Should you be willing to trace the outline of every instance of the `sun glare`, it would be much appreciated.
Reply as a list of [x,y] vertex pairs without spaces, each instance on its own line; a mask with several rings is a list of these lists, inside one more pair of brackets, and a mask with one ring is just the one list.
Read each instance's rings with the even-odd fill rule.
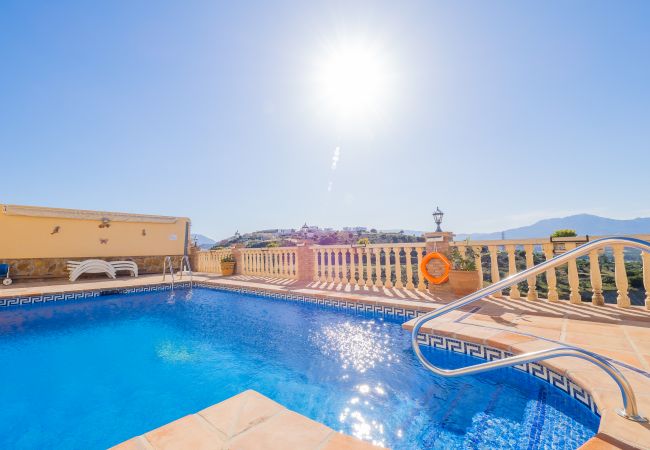
[[366,121],[381,113],[381,109],[386,107],[386,99],[389,93],[389,82],[388,69],[385,56],[380,46],[363,40],[345,40],[326,47],[324,53],[316,65],[316,79],[318,92],[322,105],[340,121]]

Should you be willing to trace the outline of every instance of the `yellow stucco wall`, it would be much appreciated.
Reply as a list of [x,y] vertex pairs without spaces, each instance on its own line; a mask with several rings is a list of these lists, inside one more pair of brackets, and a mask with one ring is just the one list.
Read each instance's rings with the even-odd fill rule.
[[[180,255],[184,253],[186,224],[190,221],[186,218],[136,215],[87,211],[0,205],[0,259],[41,258],[51,258]],[[101,217],[108,217],[110,226],[101,228]],[[59,232],[54,232],[57,226]]]

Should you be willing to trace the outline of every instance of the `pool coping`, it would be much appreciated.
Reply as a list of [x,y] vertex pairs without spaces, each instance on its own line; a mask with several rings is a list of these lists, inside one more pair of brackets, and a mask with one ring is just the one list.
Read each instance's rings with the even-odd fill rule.
[[281,450],[297,448],[307,450],[382,450],[366,441],[343,434],[293,411],[253,390],[247,390],[193,414],[190,414],[116,445],[108,450],[146,450],[213,448],[262,448],[270,450]]
[[[620,395],[607,381],[602,382],[604,373],[583,362],[564,357],[542,363],[534,363],[527,368],[520,368],[560,389],[602,416],[598,434],[580,448],[629,448],[650,449],[650,426],[629,421],[618,416],[614,410],[619,407]],[[224,283],[217,280],[177,281],[174,286],[180,288],[196,287],[258,295],[270,298],[308,302],[327,307],[351,309],[400,317],[406,319],[402,326],[408,330],[412,319],[435,309],[441,305],[405,300],[354,296],[343,292],[312,292],[303,294],[289,291],[280,286],[242,286],[232,282]],[[506,354],[518,354],[549,347],[549,343],[534,336],[524,336],[510,331],[494,329],[487,334],[485,328],[467,324],[447,322],[436,326],[424,325],[421,340],[443,346],[446,350],[457,351],[486,359]],[[145,285],[60,291],[20,296],[0,296],[0,308],[42,303],[92,298],[106,295],[136,293],[171,290],[171,282],[153,281]],[[650,411],[650,396],[639,404],[645,404],[642,412]],[[645,380],[643,391],[635,388],[636,392],[650,392],[650,380]],[[465,316],[471,314],[471,310],[464,309],[457,311]],[[585,387],[596,384],[593,388]],[[442,341],[436,337],[447,339]]]

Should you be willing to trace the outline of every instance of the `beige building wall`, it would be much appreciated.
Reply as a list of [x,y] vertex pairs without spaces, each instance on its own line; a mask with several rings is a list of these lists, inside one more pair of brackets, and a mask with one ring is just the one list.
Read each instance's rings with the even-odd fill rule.
[[186,225],[189,237],[189,219],[182,217],[159,216],[65,209],[10,205],[0,205],[0,259],[83,258],[96,258],[126,256],[151,256],[180,255],[184,254],[186,242]]

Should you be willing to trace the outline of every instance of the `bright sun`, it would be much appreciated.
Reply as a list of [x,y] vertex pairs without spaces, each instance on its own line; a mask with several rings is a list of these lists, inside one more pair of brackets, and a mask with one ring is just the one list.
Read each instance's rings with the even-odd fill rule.
[[386,100],[389,93],[389,75],[385,56],[378,45],[374,45],[364,40],[339,41],[335,44],[327,46],[323,55],[316,65],[316,76],[317,88],[321,102],[338,119],[346,122],[366,121],[381,113],[382,108],[386,107]]

